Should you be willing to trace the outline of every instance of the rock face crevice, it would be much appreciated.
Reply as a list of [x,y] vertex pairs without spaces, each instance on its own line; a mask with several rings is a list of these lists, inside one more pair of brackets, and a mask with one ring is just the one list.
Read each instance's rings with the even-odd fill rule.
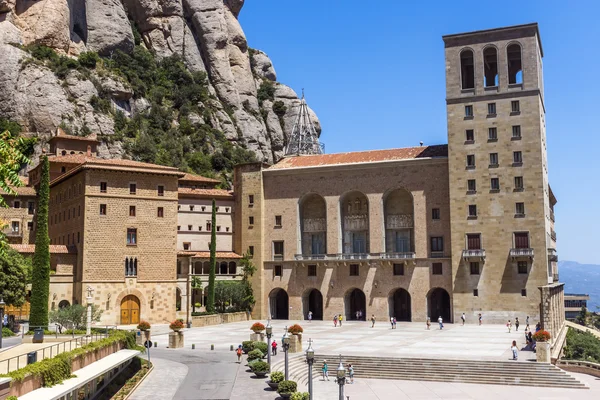
[[[137,40],[159,59],[176,55],[182,59],[189,70],[195,72],[206,72],[211,99],[198,107],[212,110],[209,116],[197,117],[224,133],[227,139],[253,151],[261,161],[272,162],[280,158],[298,112],[300,101],[292,89],[278,82],[273,63],[264,52],[249,48],[244,32],[237,18],[244,4],[244,0],[0,0],[0,89],[0,117],[17,121],[29,132],[42,135],[52,131],[67,120],[70,125],[104,135],[114,134],[114,123],[110,114],[102,113],[90,106],[91,97],[98,96],[99,88],[110,93],[112,106],[133,115],[148,107],[148,102],[123,86],[118,79],[98,78],[94,84],[76,72],[71,72],[66,78],[58,79],[51,70],[38,63],[27,63],[30,55],[18,47],[36,44],[50,47],[60,54],[75,57],[84,52],[95,52],[104,57],[112,57],[116,51],[131,53]],[[269,99],[259,98],[260,87],[269,81],[275,89]],[[272,107],[277,101],[285,104],[285,115],[276,115]],[[311,115],[320,133],[319,121],[311,110]],[[105,155],[118,156],[120,152],[106,151]]]

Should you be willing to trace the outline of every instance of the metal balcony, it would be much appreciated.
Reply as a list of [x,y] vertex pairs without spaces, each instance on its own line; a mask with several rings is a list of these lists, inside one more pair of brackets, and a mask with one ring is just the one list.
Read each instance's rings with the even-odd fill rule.
[[328,259],[328,255],[324,254],[296,254],[295,256],[295,260],[300,261],[323,260]]
[[430,258],[445,258],[445,253],[442,251],[431,251],[430,256]]
[[338,253],[336,258],[343,260],[360,260],[369,259],[370,254],[368,253]]
[[273,254],[273,261],[283,261],[284,257],[284,256],[279,254],[275,254],[274,256]]
[[553,230],[552,229],[550,236],[553,241],[556,242],[557,238],[556,236],[556,232]]
[[479,259],[483,260],[486,256],[485,251],[484,249],[464,249],[462,253],[462,257],[467,260],[472,259]]
[[534,252],[533,248],[514,248],[510,249],[510,257],[514,259],[523,258],[527,258],[532,259],[534,256]]
[[558,261],[558,257],[557,252],[555,248],[549,248],[547,249],[548,253],[548,260],[551,262],[556,262]]
[[415,253],[413,252],[388,252],[384,253],[373,254],[370,256],[377,256],[382,259],[414,259],[415,257]]

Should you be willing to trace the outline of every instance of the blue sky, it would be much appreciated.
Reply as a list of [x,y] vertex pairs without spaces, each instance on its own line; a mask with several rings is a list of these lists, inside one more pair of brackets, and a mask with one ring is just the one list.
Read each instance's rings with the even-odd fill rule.
[[588,0],[564,1],[516,1],[473,3],[448,1],[408,2],[403,1],[313,0],[292,1],[270,0],[247,0],[239,17],[250,46],[265,51],[272,59],[280,82],[287,84],[299,93],[305,88],[307,101],[320,118],[323,128],[321,139],[325,144],[327,153],[413,146],[422,141],[426,144],[446,143],[444,53],[441,35],[533,22],[539,22],[544,53],[545,92],[550,182],[558,201],[556,212],[559,259],[600,265],[600,253],[595,235],[600,227],[598,200],[600,194],[598,153],[600,144],[598,125],[600,78],[594,75],[600,70],[600,2]]

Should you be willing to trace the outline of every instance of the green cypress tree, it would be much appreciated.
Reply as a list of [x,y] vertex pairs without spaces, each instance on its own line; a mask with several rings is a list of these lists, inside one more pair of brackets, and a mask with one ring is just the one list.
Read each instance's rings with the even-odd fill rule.
[[208,287],[208,292],[206,308],[207,312],[211,313],[215,313],[215,290],[216,268],[216,207],[215,198],[212,201],[212,210],[211,231],[210,254],[210,269]]
[[38,194],[38,201],[36,231],[35,252],[33,257],[32,278],[31,304],[30,315],[30,326],[35,327],[40,326],[47,327],[49,320],[48,307],[50,275],[50,259],[49,244],[48,223],[49,201],[49,163],[48,159],[45,155],[41,160],[42,165],[41,172],[41,179]]

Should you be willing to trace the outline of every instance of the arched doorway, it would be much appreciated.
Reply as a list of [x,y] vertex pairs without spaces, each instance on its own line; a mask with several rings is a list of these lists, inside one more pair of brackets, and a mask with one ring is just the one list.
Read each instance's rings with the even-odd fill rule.
[[126,295],[121,302],[121,320],[120,324],[123,325],[138,324],[140,320],[140,304],[139,300],[136,296],[132,295]]
[[269,296],[269,306],[271,317],[271,319],[289,319],[289,300],[287,292],[280,288],[272,290]]
[[320,291],[316,289],[308,290],[303,297],[303,313],[305,318],[308,319],[308,312],[311,311],[312,313],[312,319],[317,320],[323,320],[323,297]]
[[411,321],[411,298],[409,292],[403,288],[395,289],[388,299],[389,305],[389,309],[390,317],[396,317],[397,321]]
[[[345,297],[345,311],[347,320],[366,320],[367,313],[366,310],[366,297],[363,291],[359,289],[355,288],[348,292]],[[357,317],[357,312],[359,314]]]
[[428,308],[429,316],[432,321],[436,321],[440,316],[443,318],[444,322],[452,322],[451,320],[450,297],[447,291],[441,288],[436,288],[431,290],[428,296]]

